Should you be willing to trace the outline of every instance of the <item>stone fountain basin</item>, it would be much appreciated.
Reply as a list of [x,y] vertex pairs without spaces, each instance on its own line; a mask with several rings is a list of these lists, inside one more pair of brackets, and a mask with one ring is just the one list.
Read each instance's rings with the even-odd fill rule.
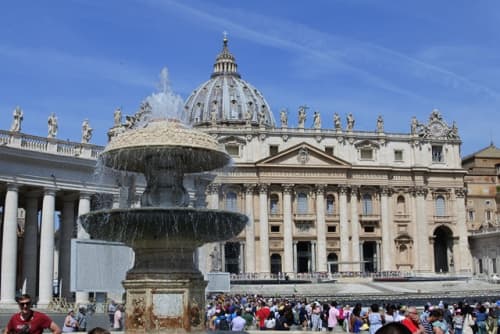
[[184,173],[195,173],[220,168],[226,165],[230,162],[230,157],[224,152],[208,148],[193,147],[178,145],[160,145],[156,146],[150,145],[138,146],[114,149],[107,150],[100,155],[104,165],[117,170],[124,170],[144,173],[148,165],[155,166],[156,169],[166,168],[181,171]]
[[247,216],[239,213],[212,209],[143,207],[132,209],[113,209],[96,211],[81,216],[82,226],[93,239],[122,242],[131,247],[149,241],[153,243],[164,242],[168,244],[175,244],[184,243],[198,247],[206,243],[227,240],[237,236],[244,228],[248,220]]

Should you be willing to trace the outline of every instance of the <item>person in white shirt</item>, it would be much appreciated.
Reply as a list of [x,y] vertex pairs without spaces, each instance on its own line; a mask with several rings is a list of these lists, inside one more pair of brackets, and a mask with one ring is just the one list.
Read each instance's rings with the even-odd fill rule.
[[241,309],[237,309],[236,313],[236,317],[232,319],[231,324],[231,330],[234,331],[243,331],[245,327],[246,322],[244,318],[241,316],[242,312]]

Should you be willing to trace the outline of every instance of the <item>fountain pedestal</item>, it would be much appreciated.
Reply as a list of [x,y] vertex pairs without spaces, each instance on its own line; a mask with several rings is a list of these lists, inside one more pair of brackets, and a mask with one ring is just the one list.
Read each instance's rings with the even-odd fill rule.
[[125,324],[127,333],[180,333],[200,331],[204,330],[204,306],[206,282],[201,275],[197,278],[193,277],[187,279],[183,277],[172,277],[168,279],[136,279],[123,281],[123,285],[126,291],[126,317]]

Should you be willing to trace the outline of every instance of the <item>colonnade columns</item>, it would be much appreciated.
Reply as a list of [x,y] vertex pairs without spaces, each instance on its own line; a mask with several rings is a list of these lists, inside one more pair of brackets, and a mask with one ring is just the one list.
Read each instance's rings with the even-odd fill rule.
[[255,184],[245,184],[245,212],[248,218],[248,222],[245,229],[245,267],[243,267],[245,272],[249,272],[251,273],[256,272],[255,259],[255,229],[253,211],[254,211],[253,198]]
[[265,273],[269,273],[270,271],[269,239],[268,222],[268,184],[259,184],[259,209],[260,213],[259,217],[260,247],[260,272]]
[[353,263],[352,266],[352,270],[358,272],[356,271],[361,271],[360,261],[359,244],[359,231],[360,223],[359,225],[358,202],[358,194],[359,188],[356,186],[351,186],[350,204],[351,212],[351,234],[352,238],[351,242],[352,248],[352,254],[351,259]]
[[297,273],[297,241],[293,241],[293,272],[296,273]]
[[38,307],[42,308],[46,308],[52,300],[53,289],[54,252],[54,237],[55,225],[54,221],[55,209],[55,189],[45,189],[44,191],[42,209],[42,217],[40,237],[40,252],[39,275],[39,294]]
[[65,195],[63,204],[62,217],[60,227],[59,250],[59,284],[61,296],[67,299],[71,297],[70,286],[70,276],[71,268],[70,264],[71,252],[71,239],[73,236],[75,228],[75,204],[76,196],[72,195]]
[[22,272],[23,286],[22,291],[32,296],[36,296],[37,282],[38,246],[38,201],[40,194],[39,192],[30,192],[25,195],[26,205],[25,210],[26,208],[23,253],[23,265]]
[[414,188],[415,202],[416,229],[415,242],[416,244],[414,248],[416,251],[415,257],[416,269],[418,271],[427,271],[427,272],[431,270],[429,264],[433,262],[429,255],[430,244],[429,243],[428,228],[426,218],[426,212],[425,197],[427,193],[427,189],[420,187]]
[[17,246],[17,228],[18,192],[18,185],[14,184],[8,184],[5,200],[3,229],[2,258],[1,268],[2,272],[1,278],[0,297],[0,304],[9,307],[15,307],[16,305],[15,297],[16,285]]
[[288,273],[295,272],[294,267],[293,241],[292,220],[292,206],[291,195],[293,190],[294,184],[282,184],[283,192],[283,230],[284,238],[283,242],[284,248],[284,267],[283,272]]
[[339,272],[345,272],[350,270],[350,266],[347,262],[350,260],[349,243],[348,216],[347,218],[347,196],[348,188],[344,186],[339,188],[339,210],[340,232],[340,259]]
[[316,252],[317,256],[316,267],[316,271],[321,272],[328,272],[327,268],[326,241],[326,234],[325,211],[325,203],[324,196],[326,185],[318,184],[316,187],[316,215],[317,243]]
[[311,241],[311,267],[310,269],[313,273],[317,271],[316,262],[316,256],[317,248],[316,241]]
[[391,232],[389,217],[388,197],[390,193],[390,189],[384,186],[381,190],[381,223],[382,245],[381,254],[381,271],[387,271],[392,270],[393,264],[392,265],[393,252]]
[[[78,217],[89,212],[90,212],[90,198],[91,194],[82,192],[80,194],[78,206]],[[85,305],[89,303],[89,297],[88,292],[77,291],[75,297],[77,305]],[[77,239],[89,239],[89,235],[83,228],[78,218],[77,235]]]
[[465,202],[464,196],[465,198],[466,188],[459,188],[455,190],[455,206],[457,221],[458,245],[458,254],[455,254],[455,266],[456,270],[464,273],[469,271],[469,268],[471,268],[471,261],[472,259],[469,246],[467,237],[468,233],[467,228],[465,217],[466,217]]

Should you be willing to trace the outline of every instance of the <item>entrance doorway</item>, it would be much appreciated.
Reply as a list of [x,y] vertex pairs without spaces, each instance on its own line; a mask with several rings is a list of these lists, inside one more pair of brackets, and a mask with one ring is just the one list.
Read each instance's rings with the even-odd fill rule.
[[369,272],[367,273],[375,272],[378,270],[377,263],[377,243],[374,241],[365,241],[363,244],[363,261],[362,268],[364,269],[363,272]]
[[336,253],[329,253],[328,256],[327,260],[329,272],[332,273],[337,273],[338,271],[338,257]]
[[434,232],[434,254],[435,272],[442,272],[444,273],[452,271],[454,265],[453,260],[453,236],[452,232],[448,227],[444,226],[439,226]]
[[271,273],[276,274],[282,272],[281,257],[281,255],[279,254],[272,254],[270,259],[271,263]]
[[225,255],[225,271],[231,273],[238,274],[240,271],[239,265],[240,253],[240,243],[238,242],[227,242],[224,247]]
[[311,266],[311,246],[310,242],[306,241],[302,241],[297,243],[297,272],[300,273],[305,273],[310,272]]

